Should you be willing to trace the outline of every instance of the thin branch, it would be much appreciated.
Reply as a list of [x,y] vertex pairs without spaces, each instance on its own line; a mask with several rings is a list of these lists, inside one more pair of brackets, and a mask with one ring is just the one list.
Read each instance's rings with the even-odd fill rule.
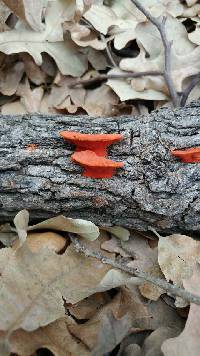
[[98,81],[103,81],[108,79],[112,79],[131,78],[138,78],[144,76],[154,76],[163,75],[163,72],[159,71],[147,71],[145,72],[134,72],[136,73],[131,72],[115,74],[103,74],[96,76],[96,77],[84,80],[81,79],[72,83],[71,82],[70,88],[73,88],[80,85],[82,86],[92,84],[97,82]]
[[118,66],[113,57],[110,49],[107,43],[104,35],[102,34],[100,34],[101,40],[105,43],[106,47],[105,49],[108,57],[110,61],[110,62],[115,68],[118,67]]
[[195,86],[199,83],[200,79],[200,73],[196,74],[198,75],[193,76],[193,78],[190,83],[186,88],[182,94],[181,102],[181,106],[185,106],[187,100],[189,95]]
[[136,276],[157,286],[175,296],[181,297],[182,298],[188,302],[200,305],[200,297],[189,292],[183,289],[171,284],[164,280],[163,279],[152,276],[145,272],[139,270],[135,268],[128,267],[127,265],[121,263],[108,258],[100,253],[101,252],[96,252],[92,251],[81,244],[78,238],[74,237],[74,235],[73,234],[69,234],[71,240],[76,251],[79,252],[83,254],[87,257],[91,257],[95,258],[99,260],[104,264],[107,264],[113,267],[121,270],[130,274],[131,275]]
[[153,23],[158,30],[160,34],[163,43],[165,55],[165,61],[164,76],[168,89],[170,95],[174,106],[175,107],[179,106],[179,98],[177,93],[175,89],[171,74],[171,52],[172,42],[167,40],[166,29],[165,25],[167,17],[163,17],[161,22],[156,17],[152,16],[148,10],[137,0],[131,0],[134,5],[144,14],[151,23]]

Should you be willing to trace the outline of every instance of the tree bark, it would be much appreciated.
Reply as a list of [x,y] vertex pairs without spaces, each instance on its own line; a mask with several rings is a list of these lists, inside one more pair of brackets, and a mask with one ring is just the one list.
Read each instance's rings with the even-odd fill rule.
[[[200,163],[188,164],[182,163],[170,154],[170,149],[175,148],[180,148],[200,146],[200,103],[194,103],[187,107],[174,110],[164,108],[153,112],[149,116],[139,117],[132,117],[128,116],[108,118],[94,118],[86,116],[68,116],[35,114],[23,116],[0,116],[0,221],[10,221],[18,211],[25,208],[29,210],[32,219],[40,220],[62,214],[69,217],[87,219],[92,221],[98,225],[117,225],[144,230],[151,226],[160,231],[168,232],[190,230],[197,231],[200,227]],[[74,147],[64,141],[59,135],[60,130],[70,130],[88,133],[122,133],[126,139],[114,145],[109,149],[109,159],[126,162],[124,168],[117,170],[115,177],[108,179],[96,179],[86,178],[81,175],[82,168],[71,161],[70,156],[74,151]]]

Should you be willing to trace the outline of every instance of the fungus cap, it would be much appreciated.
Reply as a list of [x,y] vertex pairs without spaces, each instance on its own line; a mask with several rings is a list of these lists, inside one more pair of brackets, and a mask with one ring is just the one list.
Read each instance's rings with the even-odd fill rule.
[[88,150],[84,150],[86,151],[76,152],[71,156],[72,160],[84,167],[84,170],[83,175],[87,177],[96,178],[110,178],[114,175],[116,168],[120,168],[124,166],[124,162],[115,162],[111,160],[98,156],[95,152]]
[[107,152],[107,147],[114,143],[119,141],[123,139],[123,135],[121,134],[85,134],[77,132],[71,131],[63,131],[59,133],[64,139],[76,145],[76,152],[82,151],[85,150],[91,150],[100,156],[106,156]]
[[172,155],[176,157],[180,158],[181,161],[185,163],[195,163],[200,162],[200,147],[193,147],[195,148],[191,148],[180,150],[175,149],[171,151]]

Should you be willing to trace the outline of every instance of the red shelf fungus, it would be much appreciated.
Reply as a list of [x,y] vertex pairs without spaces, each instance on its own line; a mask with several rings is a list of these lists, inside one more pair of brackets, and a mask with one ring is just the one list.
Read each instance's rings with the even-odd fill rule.
[[111,160],[98,156],[95,152],[88,150],[84,150],[86,151],[76,152],[71,156],[72,160],[84,167],[84,169],[83,176],[87,177],[96,178],[110,178],[114,175],[116,168],[120,168],[124,166],[124,162],[115,162]]
[[106,157],[107,153],[107,149],[110,145],[123,139],[123,135],[121,134],[85,134],[71,131],[63,131],[59,133],[63,138],[71,143],[76,145],[76,152],[78,152],[86,150],[90,150],[94,152],[99,156]]
[[171,151],[172,155],[179,158],[182,162],[187,163],[193,163],[200,162],[200,147],[194,147],[196,148],[191,148],[180,150],[175,149]]

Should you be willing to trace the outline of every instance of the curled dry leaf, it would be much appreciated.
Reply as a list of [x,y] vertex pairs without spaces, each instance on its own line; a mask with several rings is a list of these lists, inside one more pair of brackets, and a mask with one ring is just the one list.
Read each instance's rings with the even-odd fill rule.
[[105,227],[101,228],[101,229],[111,233],[113,235],[117,237],[122,241],[128,241],[130,236],[130,234],[129,230],[126,229],[122,227],[118,226],[114,226],[112,227]]
[[29,221],[29,215],[28,211],[24,209],[17,214],[14,219],[14,222],[19,239],[19,246],[20,248],[25,241],[26,241],[28,225]]
[[97,226],[93,223],[89,221],[78,219],[67,218],[61,215],[54,218],[48,219],[42,222],[32,226],[29,226],[28,231],[31,231],[39,229],[49,229],[53,230],[64,231],[78,234],[86,239],[90,240],[91,241],[97,239],[99,235],[99,230]]
[[71,35],[71,37],[74,43],[81,47],[90,47],[92,48],[100,51],[105,49],[106,45],[106,44],[103,40],[98,37],[98,34],[87,27],[83,25],[77,24],[79,23],[69,22],[65,22],[63,26],[64,30],[67,33],[69,31]]

